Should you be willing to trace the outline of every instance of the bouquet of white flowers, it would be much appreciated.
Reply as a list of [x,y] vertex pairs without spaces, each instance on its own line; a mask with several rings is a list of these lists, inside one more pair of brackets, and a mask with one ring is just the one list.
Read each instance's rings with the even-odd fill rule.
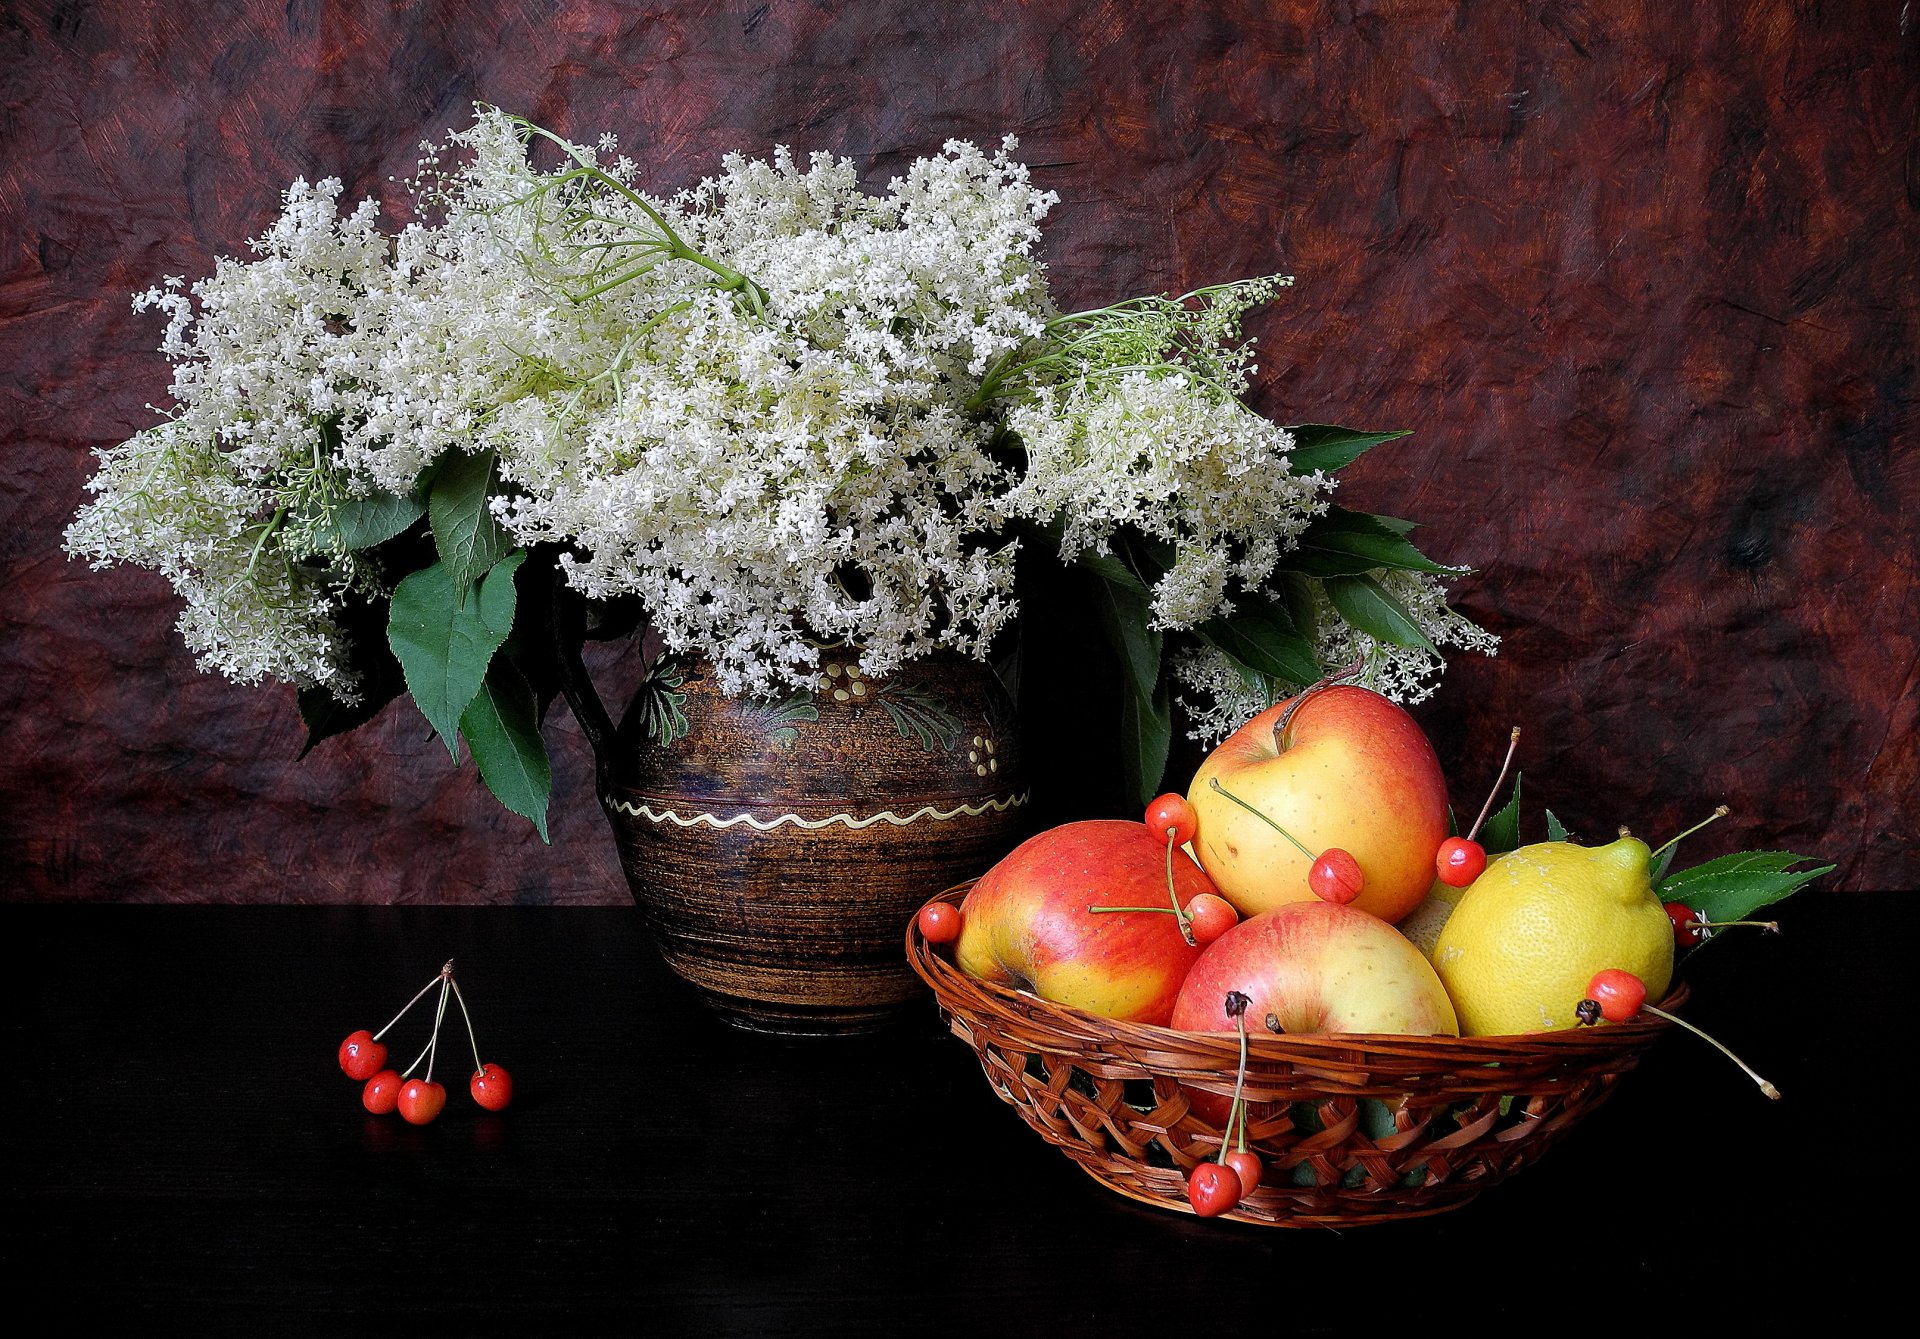
[[362,723],[405,690],[455,754],[464,736],[487,785],[544,831],[549,773],[537,715],[578,659],[580,638],[650,625],[671,651],[707,657],[730,692],[764,697],[813,679],[821,642],[848,643],[873,675],[944,647],[983,659],[1016,610],[1015,551],[1036,542],[1097,575],[1104,623],[1125,669],[1128,759],[1136,789],[1151,794],[1168,754],[1174,681],[1201,736],[1221,736],[1293,685],[1359,657],[1361,680],[1404,700],[1429,693],[1442,645],[1491,649],[1493,638],[1445,606],[1442,567],[1415,550],[1404,522],[1330,506],[1333,472],[1391,434],[1271,423],[1241,402],[1253,365],[1240,318],[1288,282],[1277,276],[1061,314],[1034,254],[1052,197],[1010,155],[955,141],[870,196],[846,159],[726,158],[719,175],[669,200],[646,196],[611,136],[580,147],[493,108],[425,156],[412,187],[420,220],[388,236],[370,199],[341,215],[339,181],[297,182],[249,261],[224,260],[188,293],[177,277],[135,301],[165,311],[174,403],[160,423],[107,450],[66,543],[97,566],[129,560],[162,571],[187,603],[178,627],[202,664],[248,684],[272,676],[296,684],[313,741]]

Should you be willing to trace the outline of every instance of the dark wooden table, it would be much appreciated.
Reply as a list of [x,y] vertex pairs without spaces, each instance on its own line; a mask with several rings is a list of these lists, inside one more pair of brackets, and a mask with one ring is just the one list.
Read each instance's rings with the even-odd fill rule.
[[[837,1042],[786,1042],[732,1031],[710,1018],[656,959],[636,914],[614,911],[4,908],[0,924],[7,1039],[4,1276],[14,1296],[38,1293],[72,1326],[85,1319],[275,1335],[399,1326],[424,1333],[877,1334],[1256,1334],[1400,1329],[1661,1334],[1695,1322],[1773,1332],[1798,1318],[1861,1319],[1904,1292],[1904,1220],[1912,1189],[1909,951],[1920,928],[1920,895],[1807,893],[1781,908],[1786,934],[1713,945],[1693,962],[1694,1018],[1720,1033],[1785,1091],[1775,1105],[1708,1047],[1673,1037],[1548,1160],[1452,1215],[1332,1233],[1206,1223],[1137,1206],[1098,1187],[1018,1121],[926,1005],[890,1034]],[[380,1025],[449,956],[456,957],[486,1055],[517,1075],[513,1109],[491,1117],[465,1097],[465,1037],[448,1038],[449,1111],[424,1130],[364,1114],[333,1053],[349,1030]],[[424,1018],[401,1027],[408,1058]]]

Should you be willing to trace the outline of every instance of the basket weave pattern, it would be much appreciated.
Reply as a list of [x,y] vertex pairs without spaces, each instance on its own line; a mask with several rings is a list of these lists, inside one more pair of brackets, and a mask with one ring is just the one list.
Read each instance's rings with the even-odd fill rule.
[[[1452,1209],[1534,1161],[1607,1096],[1669,1023],[1645,1016],[1627,1024],[1521,1036],[1461,1039],[1378,1035],[1272,1036],[1249,1019],[1247,1142],[1267,1166],[1262,1184],[1226,1217],[1281,1226],[1340,1225],[1424,1216]],[[953,1033],[975,1050],[992,1087],[1035,1130],[1109,1188],[1148,1204],[1187,1213],[1186,1171],[1219,1153],[1223,1126],[1194,1108],[1217,1109],[1223,1122],[1240,1061],[1235,1033],[1191,1033],[1099,1017],[969,977],[909,925],[906,956],[931,989]],[[1686,1000],[1686,987],[1678,985],[1663,1006],[1671,1012]],[[959,903],[970,883],[943,892],[935,899]]]

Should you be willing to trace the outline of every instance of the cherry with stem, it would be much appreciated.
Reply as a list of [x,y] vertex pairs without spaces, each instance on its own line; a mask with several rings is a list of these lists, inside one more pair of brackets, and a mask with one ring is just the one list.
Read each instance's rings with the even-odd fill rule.
[[1209,777],[1209,785],[1214,791],[1255,816],[1283,837],[1311,861],[1307,881],[1310,889],[1323,900],[1338,904],[1352,903],[1365,888],[1364,875],[1354,857],[1342,848],[1332,847],[1317,855],[1284,827],[1264,812],[1221,785],[1218,777]]
[[1197,830],[1197,817],[1184,797],[1171,792],[1155,799],[1147,808],[1146,825],[1165,834],[1165,879],[1170,905],[1157,907],[1131,906],[1088,906],[1090,913],[1105,913],[1129,911],[1173,914],[1182,937],[1189,946],[1205,945],[1218,938],[1237,922],[1238,914],[1224,899],[1209,893],[1197,894],[1184,909],[1179,902],[1173,867],[1175,849],[1193,838]]
[[1647,987],[1638,976],[1622,969],[1609,968],[1596,973],[1587,986],[1587,996],[1575,1007],[1579,1026],[1592,1026],[1602,1018],[1615,1023],[1626,1022],[1640,1013],[1647,1013],[1688,1030],[1720,1051],[1744,1071],[1768,1098],[1778,1100],[1781,1095],[1778,1089],[1721,1042],[1687,1020],[1646,1002]]
[[450,979],[453,995],[460,1008],[468,1031],[476,1068],[469,1081],[470,1094],[478,1105],[490,1111],[504,1110],[511,1100],[512,1082],[510,1074],[497,1064],[483,1063],[480,1058],[471,1017],[457,983]]
[[1448,837],[1438,848],[1435,861],[1438,879],[1452,887],[1464,887],[1472,883],[1487,867],[1487,852],[1476,839],[1489,814],[1513,761],[1521,733],[1520,727],[1511,728],[1509,746],[1499,774],[1477,818],[1465,837]]

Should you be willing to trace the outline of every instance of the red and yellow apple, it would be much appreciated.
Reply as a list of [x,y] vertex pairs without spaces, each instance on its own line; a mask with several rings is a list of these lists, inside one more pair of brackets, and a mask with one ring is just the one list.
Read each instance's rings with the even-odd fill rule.
[[[1171,908],[1166,879],[1166,843],[1137,821],[1089,820],[1058,826],[1027,840],[988,871],[963,899],[955,959],[961,969],[980,979],[1029,991],[1045,999],[1116,1019],[1165,1025],[1183,979],[1202,951],[1186,942]],[[1212,883],[1187,855],[1174,853],[1173,884],[1183,908],[1198,894],[1215,892]],[[1091,912],[1090,906],[1167,907],[1166,911]]]
[[1349,906],[1315,901],[1291,903],[1241,923],[1207,948],[1189,972],[1176,1001],[1170,1026],[1188,1031],[1223,1031],[1237,1027],[1224,1006],[1229,993],[1238,992],[1250,1000],[1245,1019],[1251,1033],[1260,1034],[1271,1015],[1282,1034],[1389,1033],[1412,1035],[1458,1035],[1458,1022],[1452,1003],[1434,968],[1417,948],[1385,921]]
[[[1398,921],[1424,898],[1435,877],[1435,856],[1448,831],[1446,786],[1437,757],[1423,731],[1404,709],[1371,690],[1339,684],[1306,695],[1278,741],[1274,730],[1293,699],[1261,713],[1219,745],[1199,768],[1188,796],[1199,822],[1193,849],[1223,895],[1248,917],[1294,902],[1316,900],[1307,878],[1314,858],[1333,847],[1347,851],[1358,863],[1365,885],[1352,906],[1387,921]],[[1306,855],[1259,815],[1285,830],[1315,854]]]

